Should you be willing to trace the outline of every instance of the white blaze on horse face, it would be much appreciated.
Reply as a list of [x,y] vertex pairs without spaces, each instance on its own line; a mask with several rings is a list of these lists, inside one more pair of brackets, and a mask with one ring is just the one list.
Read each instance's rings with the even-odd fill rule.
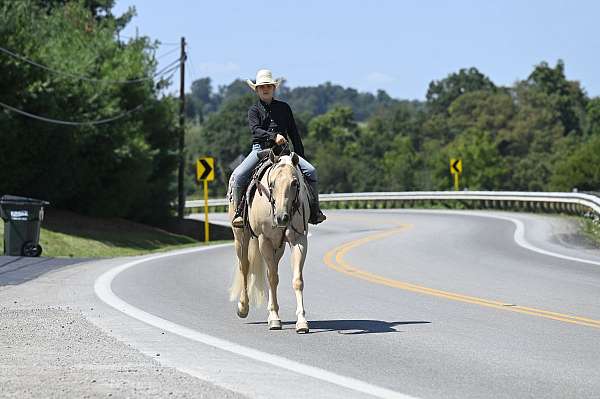
[[274,202],[274,225],[281,227],[286,227],[292,216],[292,197],[297,194],[298,186],[297,182],[296,169],[293,165],[289,156],[285,156],[281,158],[279,165],[274,168],[273,173],[273,177],[271,185],[272,195]]

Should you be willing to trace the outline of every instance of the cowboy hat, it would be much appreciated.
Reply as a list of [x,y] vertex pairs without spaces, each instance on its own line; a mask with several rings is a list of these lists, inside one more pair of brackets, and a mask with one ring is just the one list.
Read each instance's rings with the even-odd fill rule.
[[254,81],[247,79],[246,82],[250,88],[254,91],[256,90],[256,87],[263,85],[273,85],[277,88],[280,85],[281,81],[280,79],[274,80],[272,76],[272,72],[267,69],[262,69],[257,72],[256,76],[256,80]]

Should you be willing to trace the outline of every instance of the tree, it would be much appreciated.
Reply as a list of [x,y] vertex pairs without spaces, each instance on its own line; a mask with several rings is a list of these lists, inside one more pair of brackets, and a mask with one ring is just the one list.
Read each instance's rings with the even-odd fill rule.
[[414,190],[416,186],[415,177],[415,172],[418,167],[417,161],[417,156],[413,148],[409,137],[397,136],[394,140],[389,151],[386,152],[383,159],[384,175],[379,177],[385,181],[383,185],[387,190],[394,191],[407,191]]
[[307,158],[317,168],[321,190],[326,192],[331,191],[346,191],[352,188],[354,184],[350,177],[351,171],[359,168],[356,158],[356,150],[359,131],[351,109],[347,107],[336,107],[327,113],[318,117],[313,118],[308,127],[308,136],[305,142],[305,150]]
[[423,138],[421,133],[424,115],[417,103],[406,101],[392,103],[388,106],[379,108],[368,120],[367,125],[368,130],[375,133],[374,140],[371,146],[375,146],[381,148],[377,152],[378,156],[382,156],[385,151],[389,148],[389,144],[399,135],[409,137],[413,147],[418,149]]
[[507,129],[516,112],[516,107],[511,97],[508,93],[501,91],[472,91],[461,96],[451,103],[448,109],[448,127],[450,137],[456,137],[469,128],[475,128],[488,134],[495,140],[499,133]]
[[564,62],[559,60],[554,68],[550,67],[546,62],[542,62],[536,66],[534,70],[528,77],[527,82],[533,88],[541,91],[550,96],[552,102],[552,106],[559,114],[560,120],[565,130],[565,135],[572,132],[579,133],[582,131],[581,126],[581,120],[585,112],[585,108],[587,99],[578,82],[566,80]]
[[452,102],[462,95],[469,92],[485,90],[494,91],[496,88],[493,82],[486,76],[480,73],[476,68],[472,67],[468,69],[460,69],[458,73],[453,73],[449,75],[444,79],[430,82],[426,96],[428,108],[434,113],[445,113]]
[[462,186],[472,190],[496,190],[502,188],[504,176],[507,172],[505,164],[498,151],[496,144],[490,134],[474,128],[468,129],[449,145],[445,148],[446,162],[443,168],[438,165],[438,173],[441,175],[446,175],[450,180],[449,165],[450,158],[462,159],[463,165],[462,182]]
[[250,152],[252,135],[248,125],[247,117],[249,108],[255,101],[255,96],[249,93],[227,101],[218,112],[210,114],[203,125],[199,129],[194,129],[195,134],[188,139],[188,154],[189,176],[193,176],[195,163],[195,159],[199,156],[213,156],[216,161],[216,180],[220,183],[214,187],[218,193],[225,194],[228,184],[228,180],[233,168],[229,165],[240,156],[245,156]]
[[558,160],[554,167],[549,186],[551,190],[571,191],[574,188],[584,191],[600,191],[600,135],[594,135],[587,140],[575,149],[570,155]]
[[[152,54],[155,48],[148,38],[139,38],[125,44],[114,39],[118,23],[107,11],[113,4],[109,1],[66,1],[46,2],[42,8],[36,0],[0,3],[0,42],[6,47],[51,68],[45,69],[5,54],[0,55],[0,101],[15,108],[56,120],[69,121],[78,120],[91,121],[125,115],[109,124],[67,126],[44,122],[6,111],[0,113],[0,124],[8,129],[0,138],[0,192],[43,198],[52,202],[53,206],[90,214],[158,220],[169,215],[174,194],[170,186],[175,168],[174,152],[176,144],[174,137],[175,108],[169,98],[159,99],[159,91],[167,82],[148,79],[126,84],[119,82],[150,77],[155,73],[156,66]],[[146,209],[140,210],[141,202]]]
[[588,102],[586,109],[587,126],[586,131],[589,134],[600,134],[600,97],[596,97]]
[[207,77],[195,80],[192,84],[191,89],[191,93],[186,95],[186,117],[189,119],[197,119],[198,122],[202,123],[206,116],[210,113],[215,112],[218,108],[222,100],[221,97],[213,93],[211,79]]

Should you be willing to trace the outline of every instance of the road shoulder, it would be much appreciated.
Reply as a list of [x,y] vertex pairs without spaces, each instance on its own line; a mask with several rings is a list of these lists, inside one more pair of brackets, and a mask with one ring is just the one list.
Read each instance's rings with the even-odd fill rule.
[[91,286],[78,278],[81,273],[95,275],[97,271],[106,270],[114,261],[91,262],[77,265],[62,265],[48,261],[56,270],[46,270],[41,276],[16,285],[0,286],[0,374],[0,378],[3,382],[0,392],[0,396],[20,398],[47,397],[171,397],[238,398],[243,396],[172,368],[160,365],[160,353],[144,354],[107,333],[90,320],[107,316],[98,312],[100,304],[93,296]]

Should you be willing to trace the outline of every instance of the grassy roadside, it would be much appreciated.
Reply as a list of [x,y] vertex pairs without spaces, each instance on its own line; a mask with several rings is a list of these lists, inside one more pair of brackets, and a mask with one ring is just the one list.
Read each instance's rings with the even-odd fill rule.
[[580,223],[583,232],[585,236],[593,242],[600,248],[600,224],[596,223],[592,220],[588,218],[582,218]]
[[[187,237],[170,233],[160,229],[120,219],[100,219],[82,216],[68,212],[52,210],[43,222],[40,237],[40,244],[43,248],[43,256],[52,257],[98,258],[138,255],[197,246],[204,244]],[[3,239],[4,231],[4,223],[0,220],[0,239]]]

